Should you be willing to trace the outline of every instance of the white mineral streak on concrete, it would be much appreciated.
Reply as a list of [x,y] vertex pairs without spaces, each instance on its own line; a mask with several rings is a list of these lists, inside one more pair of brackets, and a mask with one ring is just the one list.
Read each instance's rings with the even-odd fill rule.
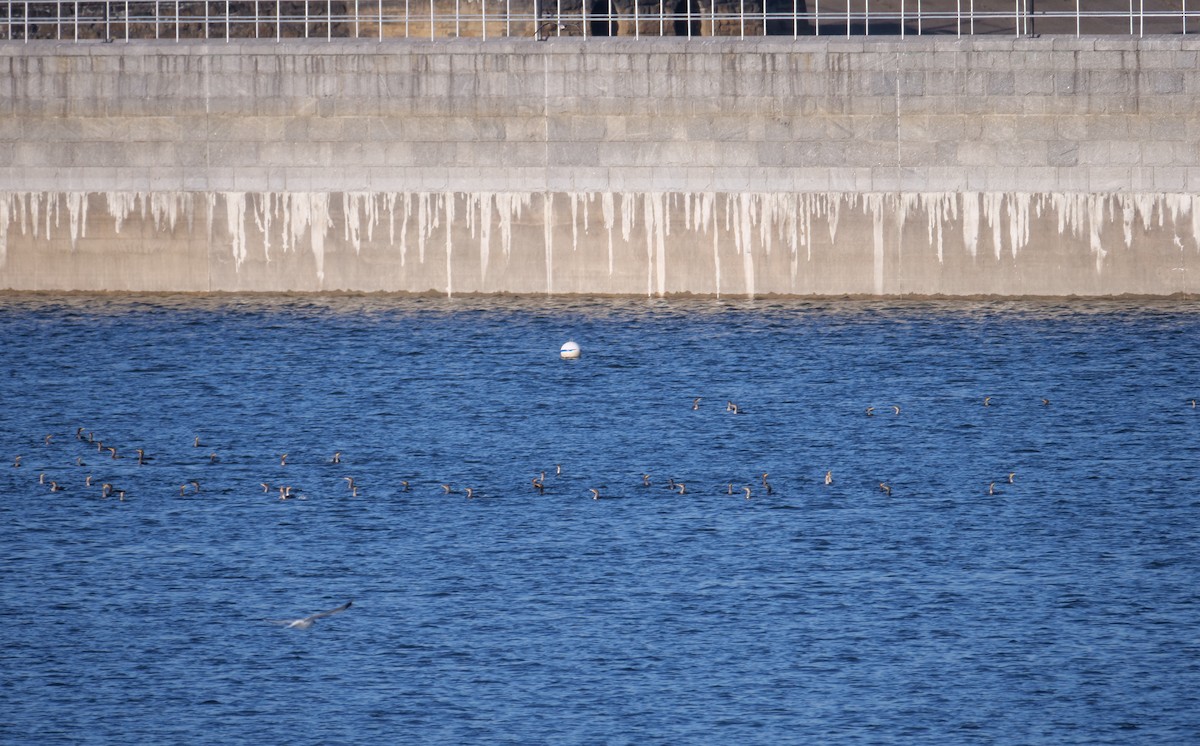
[[225,200],[226,208],[227,227],[232,243],[232,252],[236,265],[239,269],[246,256],[245,213],[246,195],[242,192],[225,192],[223,195]]
[[615,217],[614,194],[611,192],[604,192],[601,197],[602,213],[604,226],[607,232],[608,240],[607,244],[608,254],[608,273],[610,277],[614,274],[614,265],[613,230],[615,223]]
[[553,209],[553,193],[546,192],[542,194],[543,208],[543,227],[544,245],[546,288],[547,295],[553,293],[553,230],[554,226]]
[[400,264],[402,269],[406,266],[407,242],[409,218],[411,203],[411,197],[407,192],[403,196],[403,219],[401,231],[401,241]]
[[882,197],[878,194],[863,195],[865,203],[871,211],[873,223],[873,287],[875,295],[882,295],[884,291],[884,242]]
[[452,261],[453,247],[453,233],[452,228],[454,224],[456,200],[454,194],[443,195],[446,228],[445,233],[446,292],[447,296],[451,297],[453,293],[453,265]]
[[[982,195],[972,192],[962,195],[962,243],[970,254],[972,259],[976,258],[979,252],[979,200]],[[1062,235],[1062,217],[1058,225],[1058,235]]]
[[480,230],[480,265],[481,279],[486,281],[490,254],[491,234],[491,228],[493,220],[493,210],[495,203],[495,196],[491,193],[484,193],[478,196],[478,201],[480,212],[479,222]]
[[9,225],[12,220],[11,212],[12,208],[11,199],[8,199],[6,193],[0,193],[0,268],[4,267],[7,257],[7,246]]
[[573,192],[568,194],[571,210],[572,244],[572,252],[578,251],[578,224],[579,220],[578,207],[580,196],[578,193]]
[[254,195],[254,209],[253,213],[256,227],[261,235],[263,242],[264,258],[269,263],[270,259],[271,219],[275,209],[275,193]]
[[[68,192],[66,196],[70,215],[71,241],[72,250],[76,248],[78,239],[86,236],[86,224],[88,205],[87,195],[83,192]],[[56,225],[57,223],[57,209],[56,211]]]

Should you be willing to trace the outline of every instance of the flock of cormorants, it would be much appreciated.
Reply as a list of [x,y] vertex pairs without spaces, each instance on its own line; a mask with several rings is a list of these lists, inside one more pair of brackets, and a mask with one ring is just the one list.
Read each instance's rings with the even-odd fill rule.
[[[125,501],[129,492],[114,482],[103,481],[88,473],[81,485],[87,495]],[[125,457],[117,447],[108,444],[80,426],[74,433],[75,439],[95,448],[101,458],[116,460]],[[775,490],[768,479],[769,473],[763,472],[754,487],[744,484],[736,486],[733,481],[726,482],[724,493],[730,495],[742,495],[748,500],[754,498],[756,488],[762,495],[773,495]],[[274,484],[264,481],[259,483],[264,494],[277,492],[279,501],[306,499],[306,495],[292,484]],[[78,484],[70,484],[62,478],[40,471],[38,478],[39,484],[56,493],[80,488]],[[486,494],[474,487],[456,488],[449,483],[438,482],[444,494],[463,493],[468,500]],[[1010,470],[1006,475],[988,484],[986,494],[992,496],[1001,494],[996,485],[1001,482],[1015,483],[1016,472]],[[179,485],[179,496],[201,493],[202,488],[199,480],[190,480]],[[531,479],[532,489],[543,495],[547,488],[547,472],[541,471]],[[689,494],[687,484],[672,477],[665,484],[666,489],[676,494]],[[343,476],[342,480],[351,496],[357,497],[361,488],[353,476]],[[141,447],[134,451],[139,467],[153,460]],[[727,401],[726,412],[743,415],[746,411],[733,401]],[[654,484],[649,473],[642,473],[640,487],[649,489]],[[878,482],[878,489],[889,497],[894,491],[886,480]],[[335,451],[326,463],[335,465],[342,464],[341,451]],[[598,487],[588,488],[588,493],[595,501],[605,497]],[[828,486],[835,480],[831,469],[824,473],[823,485]],[[408,492],[411,488],[409,480],[398,480],[400,492]],[[217,464],[220,459],[214,450],[207,455],[208,464]],[[23,455],[16,455],[11,466],[21,469],[24,459]],[[43,444],[49,447],[57,436],[52,433],[44,436]],[[893,416],[899,416],[902,410],[899,405],[887,405]],[[279,467],[286,467],[289,454],[279,454]],[[77,456],[74,463],[77,468],[85,467],[84,456]],[[875,416],[876,406],[867,406],[864,413],[868,417]],[[699,410],[702,397],[692,399],[692,410]],[[201,438],[197,435],[191,444],[195,448],[203,448]],[[992,406],[992,396],[982,399],[983,407]],[[562,465],[555,465],[554,476],[562,476]],[[1195,409],[1198,400],[1192,399],[1186,403]],[[1050,400],[1042,398],[1041,405],[1050,407]]]

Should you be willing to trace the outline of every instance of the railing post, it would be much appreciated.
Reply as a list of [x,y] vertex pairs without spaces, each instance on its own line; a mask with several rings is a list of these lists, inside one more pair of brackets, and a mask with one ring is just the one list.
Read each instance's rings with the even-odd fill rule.
[[905,39],[905,1],[901,0],[900,5],[900,33],[901,39]]
[[327,41],[331,41],[332,37],[332,0],[327,0]]
[[281,0],[276,0],[276,39],[277,43],[281,41],[281,27],[282,21],[281,4]]

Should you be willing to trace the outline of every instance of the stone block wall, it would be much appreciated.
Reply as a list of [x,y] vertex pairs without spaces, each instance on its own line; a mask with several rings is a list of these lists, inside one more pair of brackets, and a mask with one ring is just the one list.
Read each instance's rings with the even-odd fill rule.
[[7,45],[0,52],[0,288],[162,290],[338,289],[467,292],[995,294],[1165,294],[1200,291],[1200,42],[1183,37],[853,40],[583,39],[407,42]]

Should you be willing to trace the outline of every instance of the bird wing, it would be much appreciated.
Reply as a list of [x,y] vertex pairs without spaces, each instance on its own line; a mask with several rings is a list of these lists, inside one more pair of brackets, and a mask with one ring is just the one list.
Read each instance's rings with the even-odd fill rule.
[[334,614],[342,612],[350,608],[353,601],[349,601],[344,604],[335,608],[323,611],[313,614],[306,618],[308,620],[314,620],[333,615]]

